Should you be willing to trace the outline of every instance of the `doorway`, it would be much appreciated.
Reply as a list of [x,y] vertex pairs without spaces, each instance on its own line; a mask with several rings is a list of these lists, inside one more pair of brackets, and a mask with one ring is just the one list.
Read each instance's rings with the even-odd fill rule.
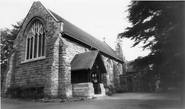
[[94,92],[96,94],[101,94],[101,90],[100,85],[99,75],[96,73],[92,73],[91,76],[92,84],[93,82]]
[[101,90],[100,86],[101,80],[101,75],[99,67],[97,64],[94,64],[94,66],[92,70],[91,76],[91,80],[93,84],[94,89],[94,93],[97,94],[101,94]]

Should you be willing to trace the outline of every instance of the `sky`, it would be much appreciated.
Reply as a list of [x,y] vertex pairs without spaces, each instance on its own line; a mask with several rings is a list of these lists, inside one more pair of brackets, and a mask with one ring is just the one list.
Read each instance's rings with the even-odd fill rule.
[[[115,48],[115,44],[116,38],[119,33],[124,32],[127,27],[131,26],[127,19],[128,13],[127,9],[130,2],[130,0],[40,0],[40,1],[46,8],[51,10],[70,22],[88,33],[100,40],[103,41],[103,38],[105,38],[105,42],[110,45],[113,49]],[[11,24],[16,24],[16,22],[20,21],[25,18],[31,6],[35,0],[0,0],[0,11],[1,15],[0,20],[0,29],[7,28],[12,28]],[[123,47],[123,53],[125,57],[128,61],[136,59],[139,56],[144,56],[148,54],[150,50],[146,51],[143,51],[141,47],[139,46],[132,48],[131,47],[133,43],[134,42],[127,38],[123,38],[123,44],[122,49]]]

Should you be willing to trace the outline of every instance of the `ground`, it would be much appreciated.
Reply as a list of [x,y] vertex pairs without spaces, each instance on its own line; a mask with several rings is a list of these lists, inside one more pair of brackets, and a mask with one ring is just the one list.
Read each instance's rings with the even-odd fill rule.
[[95,99],[83,101],[73,102],[60,102],[62,103],[56,102],[51,102],[49,103],[37,102],[19,101],[15,100],[2,98],[1,101],[1,109],[181,109],[180,106],[180,98],[178,94],[166,93],[123,93],[121,94],[116,94],[112,96],[103,97]]

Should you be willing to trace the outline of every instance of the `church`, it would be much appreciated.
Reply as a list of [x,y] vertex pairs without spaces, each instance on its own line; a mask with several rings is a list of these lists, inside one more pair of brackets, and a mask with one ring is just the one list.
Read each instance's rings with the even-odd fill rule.
[[24,20],[21,28],[19,32],[17,37],[14,42],[14,50],[9,58],[9,62],[7,71],[5,76],[4,91],[6,92],[8,88],[15,87],[24,87],[28,88],[35,87],[42,87],[45,95],[52,97],[61,97],[66,98],[78,96],[79,97],[83,96],[88,97],[93,97],[96,95],[105,95],[108,90],[108,85],[117,89],[121,87],[121,82],[120,78],[124,73],[124,60],[122,52],[121,43],[120,37],[117,37],[115,48],[114,50],[104,41],[100,41],[86,32],[69,22],[52,11],[46,8],[38,1],[34,2]]

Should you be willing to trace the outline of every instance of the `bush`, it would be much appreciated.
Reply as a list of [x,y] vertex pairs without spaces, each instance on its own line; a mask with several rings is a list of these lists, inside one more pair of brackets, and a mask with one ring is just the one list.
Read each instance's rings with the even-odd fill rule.
[[122,88],[117,88],[116,91],[116,93],[122,93],[127,92]]
[[44,92],[44,87],[11,87],[9,88],[8,89],[6,93],[5,93],[7,97],[16,98],[24,98],[22,99],[27,98],[31,98],[35,99],[42,98],[44,97],[44,93],[43,90]]
[[106,85],[108,86],[104,86],[104,87],[106,91],[106,95],[110,96],[116,93],[116,88],[115,87],[111,85]]

